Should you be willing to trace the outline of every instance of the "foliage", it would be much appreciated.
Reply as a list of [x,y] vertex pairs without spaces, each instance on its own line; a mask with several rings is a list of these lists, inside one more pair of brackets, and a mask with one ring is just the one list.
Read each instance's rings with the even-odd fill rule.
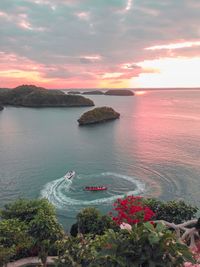
[[78,233],[78,223],[77,222],[75,223],[71,226],[70,232],[71,236],[76,237]]
[[49,214],[44,210],[39,210],[39,212],[38,213],[30,223],[30,227],[29,231],[30,235],[34,238],[35,243],[35,247],[38,248],[39,253],[39,257],[41,258],[43,263],[45,263],[49,252],[53,249],[56,240],[61,239],[64,235],[64,233],[61,226],[59,225],[55,216],[55,214]]
[[24,222],[28,223],[32,221],[38,213],[40,210],[44,210],[47,215],[53,214],[55,215],[54,207],[45,199],[39,199],[29,200],[23,199],[19,199],[14,202],[5,205],[3,209],[0,212],[0,217],[3,219],[17,219]]
[[163,202],[159,200],[152,198],[148,198],[150,199],[143,199],[143,203],[149,207],[150,209],[154,211],[155,215],[154,214],[154,219],[159,220],[167,220],[165,221],[176,223],[176,224],[193,219],[198,210],[198,208],[191,205],[187,204],[183,201],[176,201],[174,200],[166,202]]
[[[39,252],[39,256],[45,261],[47,256],[54,247],[54,244],[56,241],[64,236],[64,232],[57,220],[55,210],[53,206],[45,199],[35,200],[29,200],[21,199],[7,205],[6,204],[4,209],[0,211],[0,215],[2,220],[0,224],[4,224],[4,228],[2,228],[4,232],[4,245],[6,240],[12,243],[16,234],[18,230],[28,238],[32,240],[28,255],[32,257],[33,253],[37,255]],[[14,253],[13,258],[15,259],[20,257],[27,256],[27,253],[21,254],[18,248]],[[20,237],[16,236],[16,246],[19,248],[23,242],[20,241]],[[16,231],[12,232],[12,227],[16,227]],[[28,248],[26,242],[24,242],[24,246]],[[7,226],[7,230],[5,231],[5,226]],[[16,233],[12,238],[12,234]],[[8,248],[9,246],[12,244],[8,244]]]
[[108,229],[113,229],[117,230],[118,228],[112,220],[109,215],[101,215],[101,213],[95,208],[91,207],[83,209],[81,212],[78,213],[77,218],[77,223],[74,225],[72,225],[71,232],[72,235],[75,236],[77,235],[78,231],[83,234],[89,234],[87,233],[93,234],[97,234],[101,235],[102,234]]
[[196,262],[193,259],[191,254],[186,246],[177,242],[175,235],[161,224],[157,224],[155,228],[151,223],[147,222],[147,223],[139,225],[134,225],[132,232],[123,231],[119,233],[114,233],[113,231],[109,231],[105,237],[104,244],[106,245],[101,252],[101,256],[102,255],[112,256],[114,261],[122,262],[118,265],[113,266],[145,266],[171,266],[181,266],[184,261],[187,260],[192,262]]
[[123,199],[118,199],[114,204],[114,211],[117,212],[116,216],[112,217],[115,222],[119,225],[125,222],[131,225],[138,223],[149,221],[154,216],[154,212],[148,207],[144,204],[141,197],[127,196],[129,197],[127,197]]
[[16,219],[10,219],[6,220],[1,220],[0,223],[0,266],[7,262],[8,261],[16,254],[21,255],[26,255],[26,254],[33,243],[33,239],[29,236],[28,231],[27,225],[23,222],[20,221]]
[[[96,208],[87,208],[78,213],[76,224],[72,226],[71,232],[77,237],[64,237],[64,231],[57,221],[54,207],[48,201],[43,199],[37,200],[28,200],[20,199],[13,203],[6,205],[0,212],[0,266],[11,260],[26,256],[38,255],[45,266],[47,256],[53,251],[59,254],[59,258],[56,264],[60,267],[69,266],[87,266],[92,267],[99,266],[110,267],[127,266],[144,267],[151,266],[159,267],[163,266],[170,267],[181,266],[185,262],[196,264],[192,256],[187,247],[177,241],[174,233],[161,224],[142,223],[154,219],[162,219],[177,223],[193,218],[198,208],[185,204],[183,201],[170,201],[166,203],[153,199],[146,199],[130,196],[123,199],[118,199],[114,205],[115,214],[112,218],[107,215],[102,215]],[[119,225],[124,222],[123,228],[128,230],[120,230]],[[132,224],[132,229],[127,225]]]
[[15,253],[15,249],[11,248],[13,247],[9,248],[8,248],[4,246],[0,245],[0,267],[2,267],[8,263],[10,259]]
[[31,236],[35,238],[38,242],[40,242],[44,240],[48,240],[52,243],[56,241],[58,239],[62,237],[64,233],[61,226],[59,225],[55,216],[55,214],[49,214],[48,211],[46,211],[42,209],[43,210],[39,210],[32,221],[31,221],[29,225],[30,225],[29,232]]
[[87,235],[83,237],[83,235],[79,235],[76,237],[68,237],[64,240],[60,241],[57,241],[57,243],[59,254],[58,260],[56,262],[56,266],[61,267],[73,267],[84,266],[82,267],[90,266],[90,263],[94,261],[94,260],[97,256],[97,252],[98,248],[96,243],[99,238],[98,234],[95,238],[93,236],[89,235]]
[[181,266],[186,261],[196,263],[191,254],[187,246],[178,242],[174,234],[163,225],[161,223],[154,226],[149,222],[146,223],[134,225],[132,231],[122,230],[116,232],[111,229],[107,230],[104,235],[98,236],[97,234],[95,238],[88,236],[79,236],[76,238],[69,238],[62,247],[66,251],[62,252],[57,263],[59,267],[70,266],[87,266],[91,267],[95,266],[114,267],[129,267],[133,266],[138,267],[147,267],[151,266],[158,267],[176,267]]

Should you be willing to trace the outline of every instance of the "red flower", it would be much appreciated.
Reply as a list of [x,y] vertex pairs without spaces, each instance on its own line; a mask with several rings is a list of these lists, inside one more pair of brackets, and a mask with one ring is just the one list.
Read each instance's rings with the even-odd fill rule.
[[113,204],[115,213],[117,213],[118,214],[114,217],[111,218],[119,225],[124,222],[126,223],[133,224],[149,221],[155,215],[153,211],[142,203],[142,197],[139,197],[129,196],[124,199],[117,199],[117,201]]

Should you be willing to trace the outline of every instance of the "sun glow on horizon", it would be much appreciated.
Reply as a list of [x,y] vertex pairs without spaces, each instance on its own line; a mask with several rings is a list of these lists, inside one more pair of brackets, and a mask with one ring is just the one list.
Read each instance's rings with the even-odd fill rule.
[[200,65],[200,57],[188,58],[181,57],[179,58],[165,58],[153,60],[148,60],[138,63],[138,65],[145,69],[151,68],[157,70],[153,73],[141,73],[137,78],[132,78],[130,83],[132,84],[136,82],[139,87],[155,87],[159,88],[166,87],[196,87],[200,86],[200,77],[199,73]]
[[[80,68],[73,65],[71,69],[75,73],[81,72],[81,75],[68,75],[67,70],[69,66],[61,67],[56,65],[46,66],[30,60],[24,57],[20,57],[14,54],[0,53],[2,60],[0,64],[0,74],[2,86],[9,87],[15,87],[23,83],[34,84],[48,88],[79,88],[83,87],[90,88],[137,88],[188,87],[200,87],[200,77],[199,73],[200,65],[200,57],[179,57],[173,58],[171,57],[148,60],[140,61],[142,62],[126,63],[121,64],[113,71],[108,69],[104,69],[104,65],[101,63],[102,69],[96,69],[95,66],[101,62],[101,56],[97,54],[81,56],[87,61],[88,71],[86,73],[84,68]],[[60,70],[62,75],[58,75]],[[88,66],[88,60],[90,64]]]
[[139,96],[142,95],[146,94],[146,91],[135,91],[135,95]]
[[103,79],[101,80],[100,80],[96,87],[97,88],[117,88],[115,89],[120,88],[129,88],[130,86],[130,80],[126,79],[114,80],[116,79]]

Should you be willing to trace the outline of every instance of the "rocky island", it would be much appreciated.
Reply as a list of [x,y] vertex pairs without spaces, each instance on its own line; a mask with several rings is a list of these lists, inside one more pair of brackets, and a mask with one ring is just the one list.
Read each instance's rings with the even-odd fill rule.
[[110,107],[99,107],[84,113],[80,118],[79,120],[78,118],[79,125],[86,125],[90,124],[101,123],[112,120],[118,119],[120,116],[120,114]]
[[124,89],[113,89],[112,90],[108,90],[106,93],[105,91],[105,95],[122,96],[133,96],[134,94],[134,92],[130,90]]
[[85,95],[103,95],[104,93],[103,92],[98,90],[93,90],[95,91],[88,91],[82,93]]
[[90,106],[94,106],[94,105],[93,101],[89,99],[82,96],[68,95],[67,95],[63,92],[59,90],[50,90],[32,85],[22,85],[10,90],[0,90],[0,102],[4,105],[8,105],[28,107],[73,107]]

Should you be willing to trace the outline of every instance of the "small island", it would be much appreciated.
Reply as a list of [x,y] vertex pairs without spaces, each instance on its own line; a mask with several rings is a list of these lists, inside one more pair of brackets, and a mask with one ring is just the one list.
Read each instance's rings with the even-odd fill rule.
[[0,110],[1,112],[4,108],[4,107],[0,105]]
[[89,99],[82,96],[70,95],[68,95],[63,92],[59,90],[50,90],[32,85],[22,85],[10,90],[0,90],[0,100],[1,104],[6,105],[18,106],[29,107],[75,107],[90,106],[94,106],[94,105],[93,101]]
[[105,91],[105,95],[122,96],[133,96],[134,94],[134,92],[130,90],[124,89],[113,89],[112,90],[108,90],[106,93]]
[[112,120],[118,119],[120,116],[120,114],[110,107],[99,107],[84,113],[78,120],[80,126],[85,125],[100,123],[101,123]]
[[104,93],[103,92],[98,90],[93,90],[95,91],[87,91],[82,93],[82,94],[87,95],[104,95]]

